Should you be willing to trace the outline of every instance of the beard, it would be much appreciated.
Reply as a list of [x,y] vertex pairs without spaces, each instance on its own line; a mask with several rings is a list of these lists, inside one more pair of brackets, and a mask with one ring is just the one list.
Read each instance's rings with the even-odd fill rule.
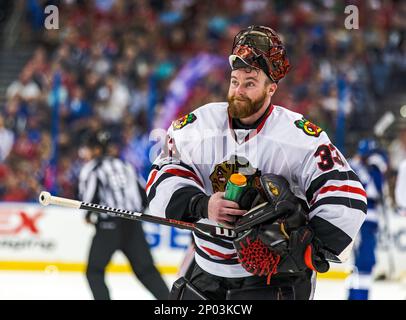
[[246,118],[254,114],[260,110],[263,105],[266,98],[266,92],[264,91],[262,95],[256,99],[252,100],[245,96],[235,97],[237,96],[228,96],[228,109],[229,115],[233,118],[237,119]]

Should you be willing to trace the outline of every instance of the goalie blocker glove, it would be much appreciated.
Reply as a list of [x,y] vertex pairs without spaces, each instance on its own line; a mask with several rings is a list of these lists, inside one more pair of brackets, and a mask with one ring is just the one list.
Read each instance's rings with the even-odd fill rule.
[[301,272],[309,268],[320,273],[327,272],[329,268],[329,264],[322,253],[320,241],[314,236],[314,232],[307,223],[307,217],[298,200],[290,190],[287,180],[281,176],[267,173],[260,178],[262,188],[261,192],[267,200],[267,202],[255,207],[236,222],[235,231],[239,234],[233,242],[236,249],[240,263],[250,273],[261,276],[266,276],[268,285],[272,275],[278,273],[290,273]]

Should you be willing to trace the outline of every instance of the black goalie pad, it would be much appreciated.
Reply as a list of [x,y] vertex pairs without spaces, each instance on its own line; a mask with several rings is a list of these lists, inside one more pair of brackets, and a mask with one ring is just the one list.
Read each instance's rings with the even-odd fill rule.
[[262,189],[261,191],[264,193],[267,202],[275,205],[279,202],[284,200],[289,202],[296,203],[297,199],[290,189],[289,182],[282,176],[274,174],[265,174],[260,177],[260,182]]
[[267,223],[272,223],[285,216],[287,216],[296,211],[296,207],[294,204],[287,201],[281,201],[276,205],[268,203],[263,203],[253,208],[244,215],[239,219],[237,221],[234,227],[234,231],[237,233],[250,229],[254,226],[265,222]]
[[[261,190],[250,188],[241,196],[240,207],[249,210],[246,214],[237,220],[234,230],[238,233],[251,228],[256,225],[266,222],[267,223],[272,223],[281,218],[286,218],[296,212],[299,212],[301,208],[297,198],[290,190],[289,183],[284,177],[273,174],[264,174],[260,179]],[[305,224],[305,215],[298,215],[299,216],[290,223],[296,226]],[[254,201],[253,205],[257,205],[254,207],[250,206],[250,201]],[[262,203],[258,205],[259,199],[262,199]]]

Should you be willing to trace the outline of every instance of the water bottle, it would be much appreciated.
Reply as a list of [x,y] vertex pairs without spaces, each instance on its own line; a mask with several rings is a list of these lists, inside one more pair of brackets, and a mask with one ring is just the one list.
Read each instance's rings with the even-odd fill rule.
[[247,178],[243,175],[239,173],[237,173],[231,175],[226,185],[224,198],[231,201],[238,202],[239,198],[243,192],[247,185]]

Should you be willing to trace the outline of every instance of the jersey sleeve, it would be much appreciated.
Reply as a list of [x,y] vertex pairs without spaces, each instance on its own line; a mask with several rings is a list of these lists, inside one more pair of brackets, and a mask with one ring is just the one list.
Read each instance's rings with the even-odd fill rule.
[[167,132],[165,144],[160,154],[154,162],[151,169],[146,186],[146,189],[150,214],[158,216],[186,221],[195,221],[200,219],[189,215],[188,208],[189,200],[195,195],[206,192],[205,191],[202,177],[197,167],[192,163],[191,158],[185,146],[185,135],[174,132],[172,125]]
[[314,230],[316,235],[322,242],[326,249],[343,261],[347,260],[355,237],[365,219],[367,211],[367,206],[366,193],[358,177],[341,153],[330,141],[324,132],[307,150],[304,160],[299,167],[298,177],[300,188],[305,191],[306,200],[310,210],[309,215],[309,222]]

